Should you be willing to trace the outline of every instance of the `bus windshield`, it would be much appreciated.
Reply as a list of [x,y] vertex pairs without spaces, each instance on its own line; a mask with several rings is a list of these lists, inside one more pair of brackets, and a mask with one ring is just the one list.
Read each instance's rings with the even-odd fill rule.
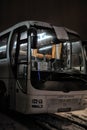
[[[32,85],[36,88],[41,89],[56,90],[54,89],[55,87],[57,91],[58,90],[62,90],[58,88],[62,88],[64,86],[64,84],[67,84],[67,80],[69,84],[72,82],[72,79],[69,78],[60,80],[62,79],[59,77],[63,77],[63,75],[67,73],[72,74],[83,74],[84,72],[84,68],[82,50],[82,45],[80,40],[74,40],[72,41],[68,40],[64,41],[56,40],[56,35],[53,30],[48,29],[44,29],[39,28],[41,29],[37,29],[37,48],[33,49],[31,47],[31,81]],[[73,85],[75,89],[75,86],[78,86],[79,83],[81,87],[82,81],[80,83],[77,79]],[[65,81],[62,83],[63,80]],[[69,86],[69,85],[65,85],[67,86]],[[77,83],[76,85],[76,81]],[[60,87],[61,85],[62,87]]]

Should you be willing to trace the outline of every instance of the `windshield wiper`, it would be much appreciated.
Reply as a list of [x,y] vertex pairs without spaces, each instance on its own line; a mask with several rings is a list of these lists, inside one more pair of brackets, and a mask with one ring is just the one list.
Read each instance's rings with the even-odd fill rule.
[[64,72],[64,74],[62,71],[63,75],[63,76],[60,77],[64,79],[70,79],[68,78],[73,79],[74,79],[82,81],[86,83],[87,83],[87,81],[84,77],[83,79],[82,76],[84,74],[79,74],[75,75],[74,73],[68,73]]

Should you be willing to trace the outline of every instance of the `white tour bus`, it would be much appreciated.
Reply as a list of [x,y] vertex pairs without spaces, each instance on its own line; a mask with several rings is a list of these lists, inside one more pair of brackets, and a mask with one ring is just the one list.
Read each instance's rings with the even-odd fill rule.
[[12,110],[16,110],[17,111],[25,114],[42,113],[51,113],[64,111],[69,111],[76,110],[85,109],[87,105],[87,91],[86,60],[85,51],[84,51],[80,37],[77,33],[64,27],[57,27],[47,23],[36,21],[26,21],[17,24],[4,31],[0,33],[0,101],[1,107],[7,107]]

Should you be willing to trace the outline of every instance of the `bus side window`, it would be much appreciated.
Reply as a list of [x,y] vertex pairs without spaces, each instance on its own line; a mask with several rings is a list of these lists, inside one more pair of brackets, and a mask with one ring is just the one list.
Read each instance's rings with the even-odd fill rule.
[[0,37],[0,59],[7,58],[7,45],[9,36],[9,32],[8,34],[6,34]]

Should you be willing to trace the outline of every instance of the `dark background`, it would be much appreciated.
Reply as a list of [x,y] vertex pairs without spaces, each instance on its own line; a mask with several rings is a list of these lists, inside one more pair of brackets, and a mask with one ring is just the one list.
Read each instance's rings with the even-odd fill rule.
[[0,0],[0,32],[17,23],[21,21],[30,20],[35,20],[47,22],[51,23],[58,26],[64,26],[71,29],[76,31],[80,34],[82,39],[86,40],[87,38],[87,0]]

